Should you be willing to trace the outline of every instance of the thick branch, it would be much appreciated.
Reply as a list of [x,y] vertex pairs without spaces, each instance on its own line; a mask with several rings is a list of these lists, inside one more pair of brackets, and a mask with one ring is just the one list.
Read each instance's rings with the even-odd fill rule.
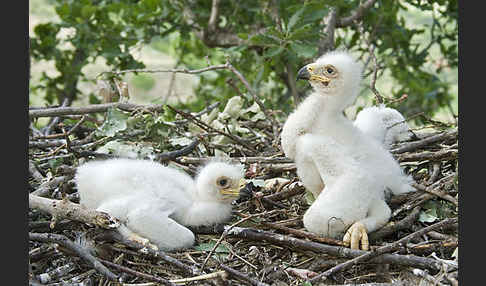
[[414,162],[426,160],[435,161],[447,160],[451,160],[456,159],[458,154],[458,150],[456,149],[443,149],[436,152],[426,151],[421,152],[417,153],[409,153],[401,154],[396,156],[398,161],[403,162]]
[[112,229],[116,228],[120,225],[119,220],[106,213],[95,211],[81,207],[81,205],[73,203],[67,200],[54,200],[40,197],[35,195],[29,194],[29,208],[35,208],[48,213],[52,215],[54,220],[65,218],[86,223],[93,224],[106,229]]
[[457,138],[458,130],[456,127],[455,129],[439,134],[427,137],[418,141],[411,142],[399,147],[392,149],[390,152],[394,154],[399,154],[416,150],[420,148],[436,142],[442,141],[446,141],[452,139]]
[[184,9],[184,15],[186,19],[187,24],[193,27],[193,31],[196,36],[207,46],[211,48],[216,47],[228,47],[237,46],[245,43],[245,41],[232,32],[225,31],[218,29],[217,24],[217,20],[219,16],[219,0],[213,0],[212,5],[212,9],[210,19],[207,28],[203,29],[195,22],[196,16],[188,5]]
[[334,49],[334,35],[338,17],[338,9],[334,7],[331,7],[329,13],[326,18],[325,21],[326,26],[324,30],[325,38],[322,39],[319,44],[318,53],[320,55],[324,54],[326,52],[330,51]]
[[[217,28],[218,21],[219,15],[219,6],[220,0],[213,0],[212,3],[211,13],[210,18],[208,24],[208,31],[209,33],[213,33],[216,32]],[[205,33],[206,35],[208,34],[206,33]]]
[[220,264],[220,267],[226,271],[229,275],[233,277],[247,282],[255,286],[269,286],[268,284],[260,282],[257,280],[248,276],[243,273],[238,271],[223,264]]
[[30,194],[42,197],[46,196],[51,190],[66,182],[72,178],[72,176],[57,176],[59,177],[55,177],[49,181],[42,184],[34,191]]
[[[286,157],[232,157],[227,159],[234,163],[249,164],[255,163],[266,164],[290,163],[294,162]],[[212,159],[208,157],[189,157],[185,156],[180,158],[181,163],[196,164],[204,164],[210,161]]]
[[92,113],[102,112],[106,112],[110,108],[117,108],[122,110],[131,112],[137,110],[159,111],[163,111],[163,105],[140,105],[128,103],[123,103],[120,102],[116,103],[98,104],[79,107],[59,107],[55,108],[35,109],[29,109],[29,117],[31,118],[46,117],[66,115],[78,115]]
[[296,106],[300,103],[299,94],[296,85],[296,81],[294,72],[294,68],[290,66],[290,65],[289,61],[286,66],[287,72],[287,78],[286,82],[289,88],[291,93],[294,100],[294,105]]
[[179,150],[171,151],[160,154],[157,155],[157,161],[162,162],[172,160],[180,156],[183,156],[188,154],[194,150],[198,145],[200,142],[198,138],[191,143],[183,148]]
[[446,219],[442,221],[422,229],[407,236],[389,245],[384,246],[379,248],[374,251],[366,253],[346,262],[336,266],[320,274],[309,280],[311,282],[316,282],[324,278],[324,279],[339,272],[343,271],[349,268],[358,263],[361,263],[384,254],[390,252],[397,250],[405,245],[409,241],[414,238],[419,237],[425,234],[430,231],[446,225],[453,224],[459,220],[456,218],[452,218],[450,219]]
[[341,18],[337,20],[336,26],[339,27],[345,27],[353,24],[354,21],[357,21],[361,19],[371,7],[375,4],[376,0],[367,0],[366,2],[362,4],[353,11],[352,11],[350,16]]
[[[358,250],[353,250],[345,247],[333,246],[299,239],[288,236],[277,234],[270,232],[255,229],[235,227],[228,234],[238,238],[256,241],[268,241],[268,242],[287,247],[291,247],[302,251],[307,250],[313,251],[319,253],[325,253],[333,256],[347,258],[355,258],[368,252],[364,251]],[[382,256],[374,258],[369,262],[388,264],[394,264],[406,266],[412,266],[418,268],[424,268],[436,271],[441,269],[441,264],[433,259],[420,257],[412,255],[384,254]]]
[[374,232],[369,234],[369,240],[371,241],[375,241],[382,238],[390,235],[400,230],[410,228],[414,222],[418,219],[420,212],[420,206],[416,206],[409,215],[400,221],[394,224],[390,225],[388,225]]

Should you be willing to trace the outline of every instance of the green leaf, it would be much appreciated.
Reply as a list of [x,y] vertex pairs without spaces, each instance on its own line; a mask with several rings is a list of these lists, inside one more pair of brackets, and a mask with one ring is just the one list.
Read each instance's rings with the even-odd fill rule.
[[302,26],[301,26],[290,33],[287,39],[288,40],[301,40],[305,39],[308,40],[318,39],[313,32],[311,34],[312,26],[311,24],[307,24]]
[[259,34],[255,35],[250,38],[250,42],[255,45],[265,46],[278,45],[279,45],[279,39],[274,36],[270,35],[262,34]]
[[293,14],[289,20],[287,27],[287,31],[292,31],[292,29],[296,23],[298,23],[299,20],[302,14],[305,10],[305,6],[304,6],[295,13]]
[[424,210],[421,211],[419,215],[419,221],[421,222],[425,222],[430,223],[435,221],[438,219],[437,208],[437,204],[430,201],[425,204],[424,205]]
[[87,6],[83,6],[83,8],[81,10],[81,14],[85,19],[89,19],[96,11],[96,7],[94,6],[89,5]]
[[[211,251],[214,247],[216,243],[217,242],[210,242],[208,243],[202,243],[194,247],[196,250],[201,251]],[[223,244],[219,244],[217,248],[216,248],[214,252],[217,253],[230,253],[229,249],[224,245]]]
[[68,4],[66,3],[64,3],[60,6],[56,7],[56,13],[61,17],[59,18],[64,19],[68,17],[69,17],[70,13],[70,9]]
[[237,33],[238,37],[244,40],[247,40],[248,38],[248,34],[246,33],[238,33],[238,35]]
[[107,154],[111,154],[122,157],[143,159],[147,157],[150,158],[154,158],[154,151],[151,146],[147,146],[141,143],[133,143],[129,142],[130,144],[117,140],[113,140],[100,147],[96,151],[99,153]]
[[308,204],[311,205],[315,200],[315,199],[312,193],[308,191],[306,191],[305,196],[305,198]]
[[158,8],[159,2],[158,0],[143,0],[142,2],[144,6],[145,6],[149,9],[152,10],[156,10]]
[[127,127],[127,120],[130,116],[124,112],[112,107],[107,110],[107,116],[105,121],[98,131],[98,135],[103,136],[114,137],[117,132],[125,130]]
[[266,50],[263,56],[265,58],[270,58],[275,57],[282,53],[284,50],[285,49],[281,46],[277,46],[279,47],[272,47]]
[[[225,245],[221,244],[220,243],[213,253],[213,257],[219,259],[219,260],[226,259],[231,251]],[[211,242],[207,243],[202,243],[194,247],[196,250],[210,252],[214,247],[216,243],[217,242]]]
[[55,158],[57,159],[52,159],[48,161],[48,164],[51,170],[54,170],[64,162],[64,159],[62,158]]
[[100,101],[92,92],[89,96],[89,103],[92,104],[99,104],[101,103],[101,99]]
[[308,45],[296,43],[295,42],[290,44],[290,48],[301,57],[308,58],[310,58],[314,56],[317,52],[317,47],[315,46]]

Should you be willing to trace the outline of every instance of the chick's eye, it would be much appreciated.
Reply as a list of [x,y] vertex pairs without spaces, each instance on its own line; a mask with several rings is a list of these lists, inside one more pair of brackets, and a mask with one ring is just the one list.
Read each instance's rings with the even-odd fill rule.
[[334,71],[332,68],[327,68],[327,73],[332,74]]
[[218,184],[221,186],[226,186],[228,184],[228,180],[226,179],[220,179],[219,181],[218,179]]

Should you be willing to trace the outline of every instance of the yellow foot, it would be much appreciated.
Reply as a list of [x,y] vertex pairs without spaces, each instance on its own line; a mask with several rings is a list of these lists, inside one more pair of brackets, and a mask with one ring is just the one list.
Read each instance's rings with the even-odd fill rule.
[[361,223],[359,222],[355,222],[347,231],[343,238],[343,242],[350,246],[351,249],[359,249],[359,243],[361,240],[361,249],[364,250],[369,250],[369,243],[368,239],[367,230],[365,226]]

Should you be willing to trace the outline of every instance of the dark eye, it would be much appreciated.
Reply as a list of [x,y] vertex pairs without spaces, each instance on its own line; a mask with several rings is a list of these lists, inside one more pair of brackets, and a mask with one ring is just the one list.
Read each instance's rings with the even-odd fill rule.
[[222,188],[223,187],[227,186],[228,182],[228,179],[226,179],[222,178],[224,179],[219,179],[218,182],[218,186],[219,184]]
[[332,74],[334,71],[332,68],[327,68],[327,73]]

